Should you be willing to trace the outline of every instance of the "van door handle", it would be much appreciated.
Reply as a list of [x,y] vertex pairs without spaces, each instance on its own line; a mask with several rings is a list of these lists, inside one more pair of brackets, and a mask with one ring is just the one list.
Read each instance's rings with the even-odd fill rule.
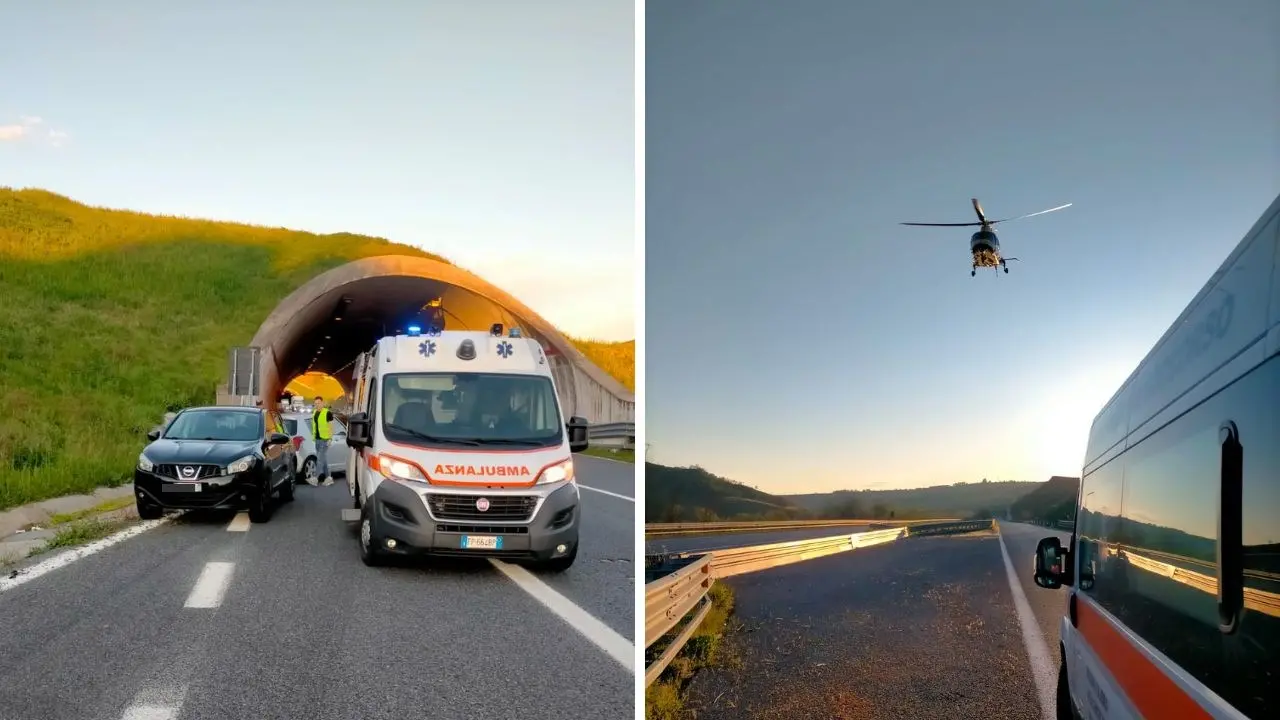
[[1224,634],[1233,634],[1238,627],[1243,603],[1243,449],[1237,425],[1231,421],[1226,421],[1220,427],[1221,450],[1217,552],[1219,629]]

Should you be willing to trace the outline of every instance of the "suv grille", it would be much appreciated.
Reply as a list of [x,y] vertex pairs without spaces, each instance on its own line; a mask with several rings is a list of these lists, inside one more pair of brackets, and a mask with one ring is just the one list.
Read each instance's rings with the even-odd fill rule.
[[216,465],[200,464],[158,464],[156,468],[156,474],[169,478],[185,481],[199,480],[221,474],[221,467]]
[[[431,513],[440,520],[489,521],[509,521],[522,522],[530,519],[537,505],[537,498],[533,496],[497,496],[428,494],[427,500]],[[489,505],[485,511],[478,510],[477,500],[486,499]]]

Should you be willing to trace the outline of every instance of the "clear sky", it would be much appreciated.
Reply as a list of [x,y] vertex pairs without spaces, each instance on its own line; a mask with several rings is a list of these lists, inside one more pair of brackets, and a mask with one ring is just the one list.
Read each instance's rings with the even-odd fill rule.
[[[887,2],[726,0],[649,0],[646,23],[646,368],[647,438],[654,462],[697,465],[775,493],[898,487],[990,479],[1046,480],[1051,474],[1078,475],[1092,418],[1280,191],[1280,4],[1270,0],[1032,3],[1009,0]],[[989,217],[1015,216],[1073,202],[1068,210],[999,226],[1011,273],[969,275],[968,228],[908,228],[899,221],[972,222],[971,196],[980,198]]]
[[439,253],[507,289],[567,332],[613,340],[635,338],[634,7],[630,0],[450,1],[231,0],[126,0],[101,2],[4,2],[0,51],[0,185],[45,188],[91,204],[331,232],[346,231],[377,235]]

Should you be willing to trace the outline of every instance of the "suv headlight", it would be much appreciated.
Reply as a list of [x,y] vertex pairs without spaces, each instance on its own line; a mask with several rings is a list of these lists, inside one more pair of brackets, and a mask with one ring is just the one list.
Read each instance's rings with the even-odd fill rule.
[[138,464],[139,469],[145,472],[153,472],[155,466],[144,453],[139,455]]
[[227,474],[236,474],[249,471],[255,463],[257,457],[250,455],[241,458],[231,463],[227,467]]
[[563,481],[574,481],[574,466],[571,458],[562,462],[544,469],[536,481],[537,485],[557,483]]

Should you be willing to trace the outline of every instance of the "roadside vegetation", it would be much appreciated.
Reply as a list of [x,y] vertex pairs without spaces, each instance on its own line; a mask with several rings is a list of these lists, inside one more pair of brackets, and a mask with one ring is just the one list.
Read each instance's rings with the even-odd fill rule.
[[631,463],[635,463],[635,451],[632,449],[615,449],[596,446],[591,446],[583,454],[596,457]]
[[[165,412],[214,400],[215,387],[224,380],[228,348],[247,342],[279,300],[317,274],[350,261],[375,255],[402,254],[445,260],[423,250],[377,238],[344,233],[325,235],[283,229],[93,208],[44,190],[0,190],[0,408],[0,510],[29,502],[127,483],[147,432]],[[588,342],[581,351],[630,387],[635,368],[622,369],[635,350]]]
[[[727,665],[731,658],[724,646],[724,640],[734,608],[734,597],[732,589],[723,583],[714,583],[709,592],[713,604],[706,617],[679,654],[652,685],[646,689],[645,698],[646,720],[680,720],[688,716],[685,704],[688,683],[699,670],[719,665]],[[646,652],[646,665],[665,650],[666,644],[660,641]],[[672,639],[681,632],[679,626],[667,636]]]
[[634,392],[635,358],[635,341],[610,342],[566,336],[587,358],[622,384],[629,390]]

